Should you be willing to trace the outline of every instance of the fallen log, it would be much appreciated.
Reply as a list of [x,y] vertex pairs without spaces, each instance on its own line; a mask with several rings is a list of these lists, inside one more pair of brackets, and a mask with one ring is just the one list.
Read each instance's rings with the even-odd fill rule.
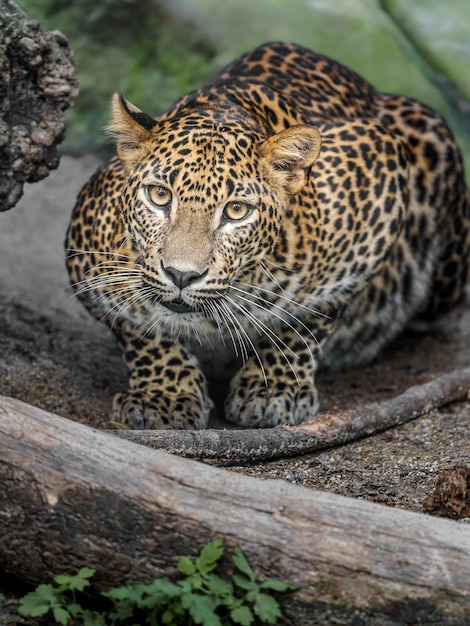
[[470,390],[470,367],[454,370],[426,383],[411,387],[401,394],[389,400],[372,403],[352,409],[337,412],[333,414],[325,413],[317,415],[295,427],[285,425],[266,429],[238,430],[227,430],[211,429],[199,431],[152,430],[146,431],[119,430],[113,431],[117,436],[144,445],[194,459],[219,461],[224,465],[250,463],[303,455],[351,442],[412,420],[437,408],[466,396]]
[[[422,623],[467,625],[470,612],[470,528],[459,523],[302,488],[279,481],[264,481],[146,448],[43,411],[16,400],[0,397],[0,565],[3,570],[30,582],[46,581],[58,572],[72,572],[85,565],[95,568],[98,589],[175,573],[177,558],[183,554],[195,555],[204,543],[221,536],[229,549],[240,546],[261,579],[272,576],[296,583],[301,588],[283,602],[283,624],[302,626],[361,623],[393,624]],[[222,567],[229,570],[228,559]]]

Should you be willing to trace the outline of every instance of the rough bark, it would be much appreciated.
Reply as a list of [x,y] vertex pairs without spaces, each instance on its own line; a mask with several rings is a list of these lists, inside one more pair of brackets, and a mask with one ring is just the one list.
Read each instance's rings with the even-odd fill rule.
[[78,92],[72,53],[69,49],[65,37],[59,32],[44,32],[36,21],[27,21],[26,16],[9,0],[0,0],[0,210],[6,210],[14,206],[21,197],[24,183],[37,181],[45,177],[58,166],[59,158],[56,146],[63,138],[65,128],[64,111],[72,105]]
[[[459,523],[305,489],[279,481],[262,481],[146,448],[43,411],[16,400],[0,397],[0,564],[4,570],[32,582],[48,580],[53,573],[71,571],[86,564],[97,569],[97,588],[174,573],[178,557],[184,553],[193,554],[214,537],[223,536],[229,549],[239,544],[261,578],[272,575],[298,584],[300,589],[283,602],[284,624],[302,626],[361,623],[378,624],[431,623],[459,626],[466,624],[470,609],[470,528]],[[222,563],[224,570],[230,567],[228,560]]]
[[466,396],[470,390],[470,367],[452,371],[427,383],[411,387],[403,393],[389,400],[331,414],[319,414],[295,427],[283,426],[269,429],[247,430],[159,431],[131,431],[123,430],[113,431],[119,437],[154,448],[162,449],[188,458],[220,461],[227,465],[262,461],[297,456],[340,445],[374,434],[414,419],[434,409]]

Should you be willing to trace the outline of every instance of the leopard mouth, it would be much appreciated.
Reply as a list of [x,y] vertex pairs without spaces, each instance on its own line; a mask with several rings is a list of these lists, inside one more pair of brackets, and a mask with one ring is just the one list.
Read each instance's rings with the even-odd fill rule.
[[197,311],[181,299],[179,298],[172,301],[160,301],[161,306],[162,305],[171,311],[177,313],[193,313],[197,312]]

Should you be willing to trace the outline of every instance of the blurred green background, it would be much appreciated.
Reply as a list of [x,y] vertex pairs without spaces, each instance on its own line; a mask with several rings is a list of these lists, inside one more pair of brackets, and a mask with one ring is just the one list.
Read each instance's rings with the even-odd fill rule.
[[268,40],[281,40],[297,42],[339,60],[363,75],[382,91],[405,94],[422,100],[440,111],[448,119],[464,152],[470,171],[470,0],[301,0],[146,0],[15,0],[31,19],[38,19],[45,29],[63,31],[75,53],[80,90],[76,105],[68,113],[68,131],[64,149],[75,153],[103,150],[107,141],[102,129],[107,120],[110,97],[115,90],[121,90],[128,99],[151,115],[159,114],[181,95],[198,86],[225,63],[245,51]]

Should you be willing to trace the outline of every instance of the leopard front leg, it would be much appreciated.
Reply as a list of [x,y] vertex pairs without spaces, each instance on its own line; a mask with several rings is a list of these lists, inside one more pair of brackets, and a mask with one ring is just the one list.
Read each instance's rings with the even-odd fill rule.
[[113,416],[116,421],[123,423],[134,429],[201,429],[206,427],[213,404],[209,396],[205,377],[199,368],[196,357],[188,352],[185,347],[176,342],[167,340],[161,337],[141,337],[139,333],[127,325],[123,325],[118,334],[118,338],[123,349],[125,360],[130,372],[128,392],[115,394],[113,405]]
[[272,427],[281,424],[298,424],[316,413],[319,405],[317,392],[314,382],[314,378],[317,362],[315,355],[318,348],[317,344],[311,346],[308,342],[300,339],[296,334],[285,331],[284,333],[277,333],[279,344],[284,346],[282,352],[267,340],[262,340],[257,347],[257,355],[251,356],[231,381],[225,405],[225,415],[228,420],[245,427],[258,428]]

